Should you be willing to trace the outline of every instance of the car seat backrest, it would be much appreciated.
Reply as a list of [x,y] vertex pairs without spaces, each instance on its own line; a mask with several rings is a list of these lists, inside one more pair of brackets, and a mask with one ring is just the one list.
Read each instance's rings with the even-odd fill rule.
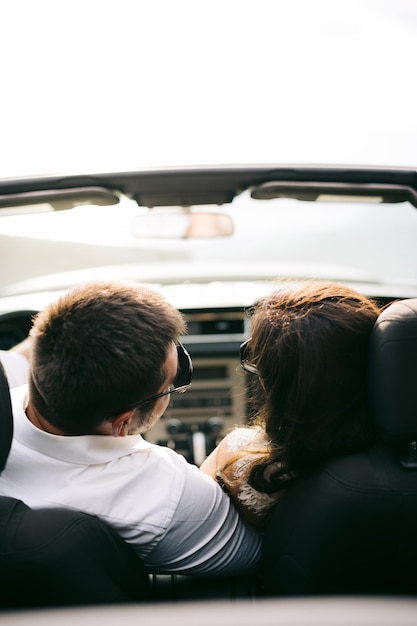
[[8,382],[2,365],[0,361],[0,473],[3,471],[10,451],[13,433],[13,422],[11,404]]
[[392,304],[381,313],[373,329],[370,346],[370,400],[376,428],[382,440],[401,449],[402,453],[401,459],[404,466],[413,469],[417,469],[417,453],[416,449],[417,435],[417,298],[399,301]]

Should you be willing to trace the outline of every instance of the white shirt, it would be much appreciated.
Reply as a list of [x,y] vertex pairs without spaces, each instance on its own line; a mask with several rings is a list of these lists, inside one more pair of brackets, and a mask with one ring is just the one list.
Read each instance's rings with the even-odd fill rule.
[[65,506],[98,516],[114,527],[125,540],[132,544],[148,569],[153,572],[171,572],[201,575],[228,575],[248,573],[256,570],[260,549],[260,535],[241,520],[228,497],[214,480],[201,472],[174,451],[145,441],[140,435],[117,437],[106,435],[60,436],[47,433],[37,428],[27,419],[24,409],[27,385],[11,390],[14,418],[14,437],[11,452],[5,469],[0,477],[0,494],[21,499],[32,508]]

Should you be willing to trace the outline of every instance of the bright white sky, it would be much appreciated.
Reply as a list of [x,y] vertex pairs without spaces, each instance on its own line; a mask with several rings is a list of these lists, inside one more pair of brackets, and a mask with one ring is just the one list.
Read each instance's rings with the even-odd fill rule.
[[417,166],[417,0],[175,0],[0,0],[0,48],[1,72],[0,125],[0,177],[61,172],[131,170],[145,166],[236,163],[345,163]]

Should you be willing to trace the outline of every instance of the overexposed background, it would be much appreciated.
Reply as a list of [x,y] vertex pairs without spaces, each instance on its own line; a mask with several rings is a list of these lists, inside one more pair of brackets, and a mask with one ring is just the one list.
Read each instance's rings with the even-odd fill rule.
[[344,163],[417,166],[417,0],[209,0],[0,0],[0,48],[1,72],[0,125],[0,177],[63,172],[67,173],[129,170],[144,167],[196,164],[297,163]]

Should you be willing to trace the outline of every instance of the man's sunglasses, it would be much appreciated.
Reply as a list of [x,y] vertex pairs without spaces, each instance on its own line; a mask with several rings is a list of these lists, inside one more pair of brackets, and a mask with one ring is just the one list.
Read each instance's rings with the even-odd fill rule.
[[192,381],[193,367],[191,358],[188,352],[180,342],[177,346],[178,364],[177,372],[174,380],[169,390],[156,394],[140,402],[137,406],[137,408],[149,402],[169,394],[177,392],[178,393],[184,393],[188,388]]
[[240,357],[241,365],[242,369],[249,373],[254,374],[260,376],[259,372],[256,366],[250,362],[248,360],[249,345],[250,339],[248,339],[240,345]]

